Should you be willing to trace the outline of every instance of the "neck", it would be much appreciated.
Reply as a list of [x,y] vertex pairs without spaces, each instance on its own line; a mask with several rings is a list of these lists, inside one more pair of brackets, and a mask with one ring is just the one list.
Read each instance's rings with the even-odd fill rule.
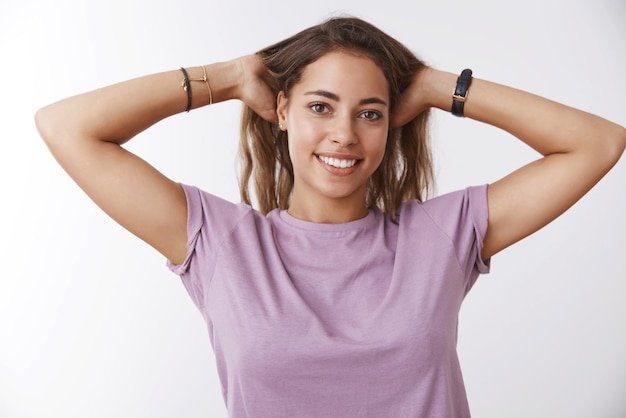
[[365,217],[369,212],[362,199],[357,202],[348,202],[342,199],[332,199],[316,198],[315,201],[308,201],[301,199],[296,199],[294,195],[288,211],[288,213],[295,218],[306,221],[320,223],[335,224],[351,222]]

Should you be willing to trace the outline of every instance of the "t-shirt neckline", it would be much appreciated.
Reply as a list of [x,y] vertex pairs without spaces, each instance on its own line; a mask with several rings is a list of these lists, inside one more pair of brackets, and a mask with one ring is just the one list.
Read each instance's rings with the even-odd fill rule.
[[302,220],[294,217],[289,214],[287,210],[280,210],[276,209],[278,219],[291,226],[300,229],[321,232],[338,232],[361,229],[367,228],[374,223],[378,211],[375,209],[369,209],[368,213],[365,217],[352,221],[344,223],[320,223]]

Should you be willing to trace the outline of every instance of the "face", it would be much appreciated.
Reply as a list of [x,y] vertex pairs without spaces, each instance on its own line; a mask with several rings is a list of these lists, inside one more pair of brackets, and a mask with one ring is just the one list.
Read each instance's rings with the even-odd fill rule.
[[389,124],[389,101],[388,84],[380,68],[369,58],[344,52],[330,52],[305,68],[299,83],[293,87],[288,99],[281,93],[278,98],[278,112],[279,120],[288,133],[289,149],[294,171],[294,187],[291,206],[300,205],[335,204],[339,202],[364,208],[366,183],[381,162],[384,154]]

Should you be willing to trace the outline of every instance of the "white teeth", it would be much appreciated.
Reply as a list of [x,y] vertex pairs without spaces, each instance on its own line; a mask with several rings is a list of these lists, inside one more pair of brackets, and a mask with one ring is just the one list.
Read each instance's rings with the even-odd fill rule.
[[351,160],[339,159],[322,156],[321,155],[317,157],[323,162],[328,165],[330,165],[337,168],[346,168],[354,166],[357,162],[357,160]]

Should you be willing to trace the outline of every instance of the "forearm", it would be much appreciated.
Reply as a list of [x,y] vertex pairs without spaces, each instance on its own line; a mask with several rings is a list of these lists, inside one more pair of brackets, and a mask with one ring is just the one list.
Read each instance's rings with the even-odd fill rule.
[[[187,94],[182,87],[183,73],[179,70],[172,70],[126,81],[65,99],[41,109],[37,114],[37,124],[46,142],[50,145],[59,140],[98,140],[122,144],[138,133],[161,120],[172,115],[185,111],[187,104]],[[235,61],[205,65],[214,103],[227,100],[235,97],[237,84],[238,68]],[[192,109],[209,104],[209,90],[203,81],[192,81],[191,85],[192,91]],[[186,69],[190,78],[198,79],[203,77],[202,67],[191,67]]]
[[[473,78],[464,108],[465,116],[500,128],[514,135],[539,152],[544,155],[571,152],[587,148],[604,149],[616,159],[623,151],[626,144],[624,128],[597,116],[555,102],[530,93],[477,78]],[[452,102],[451,94],[454,89],[458,75],[446,72],[431,70],[426,76],[426,83],[431,106],[450,112]]]
[[[488,190],[489,224],[481,256],[487,258],[543,227],[564,212],[593,187],[610,169],[618,161],[626,146],[626,130],[618,125],[599,117],[523,91],[476,78],[472,82],[467,95],[464,107],[465,116],[505,130],[545,156],[514,171],[500,180],[490,183]],[[430,69],[422,77],[421,90],[426,105],[451,112],[452,95],[459,75]]]
[[[39,131],[57,161],[83,190],[113,219],[175,262],[182,262],[186,254],[186,199],[180,185],[167,178],[143,160],[120,146],[139,132],[167,117],[187,109],[187,94],[182,87],[183,73],[179,70],[172,70],[127,81],[59,101],[44,108],[37,113],[36,120]],[[210,65],[206,68],[214,103],[236,97],[237,61],[233,62]],[[209,103],[209,90],[203,81],[193,81],[192,86],[192,107],[196,108]],[[190,78],[203,78],[203,67],[192,67],[187,69]]]

